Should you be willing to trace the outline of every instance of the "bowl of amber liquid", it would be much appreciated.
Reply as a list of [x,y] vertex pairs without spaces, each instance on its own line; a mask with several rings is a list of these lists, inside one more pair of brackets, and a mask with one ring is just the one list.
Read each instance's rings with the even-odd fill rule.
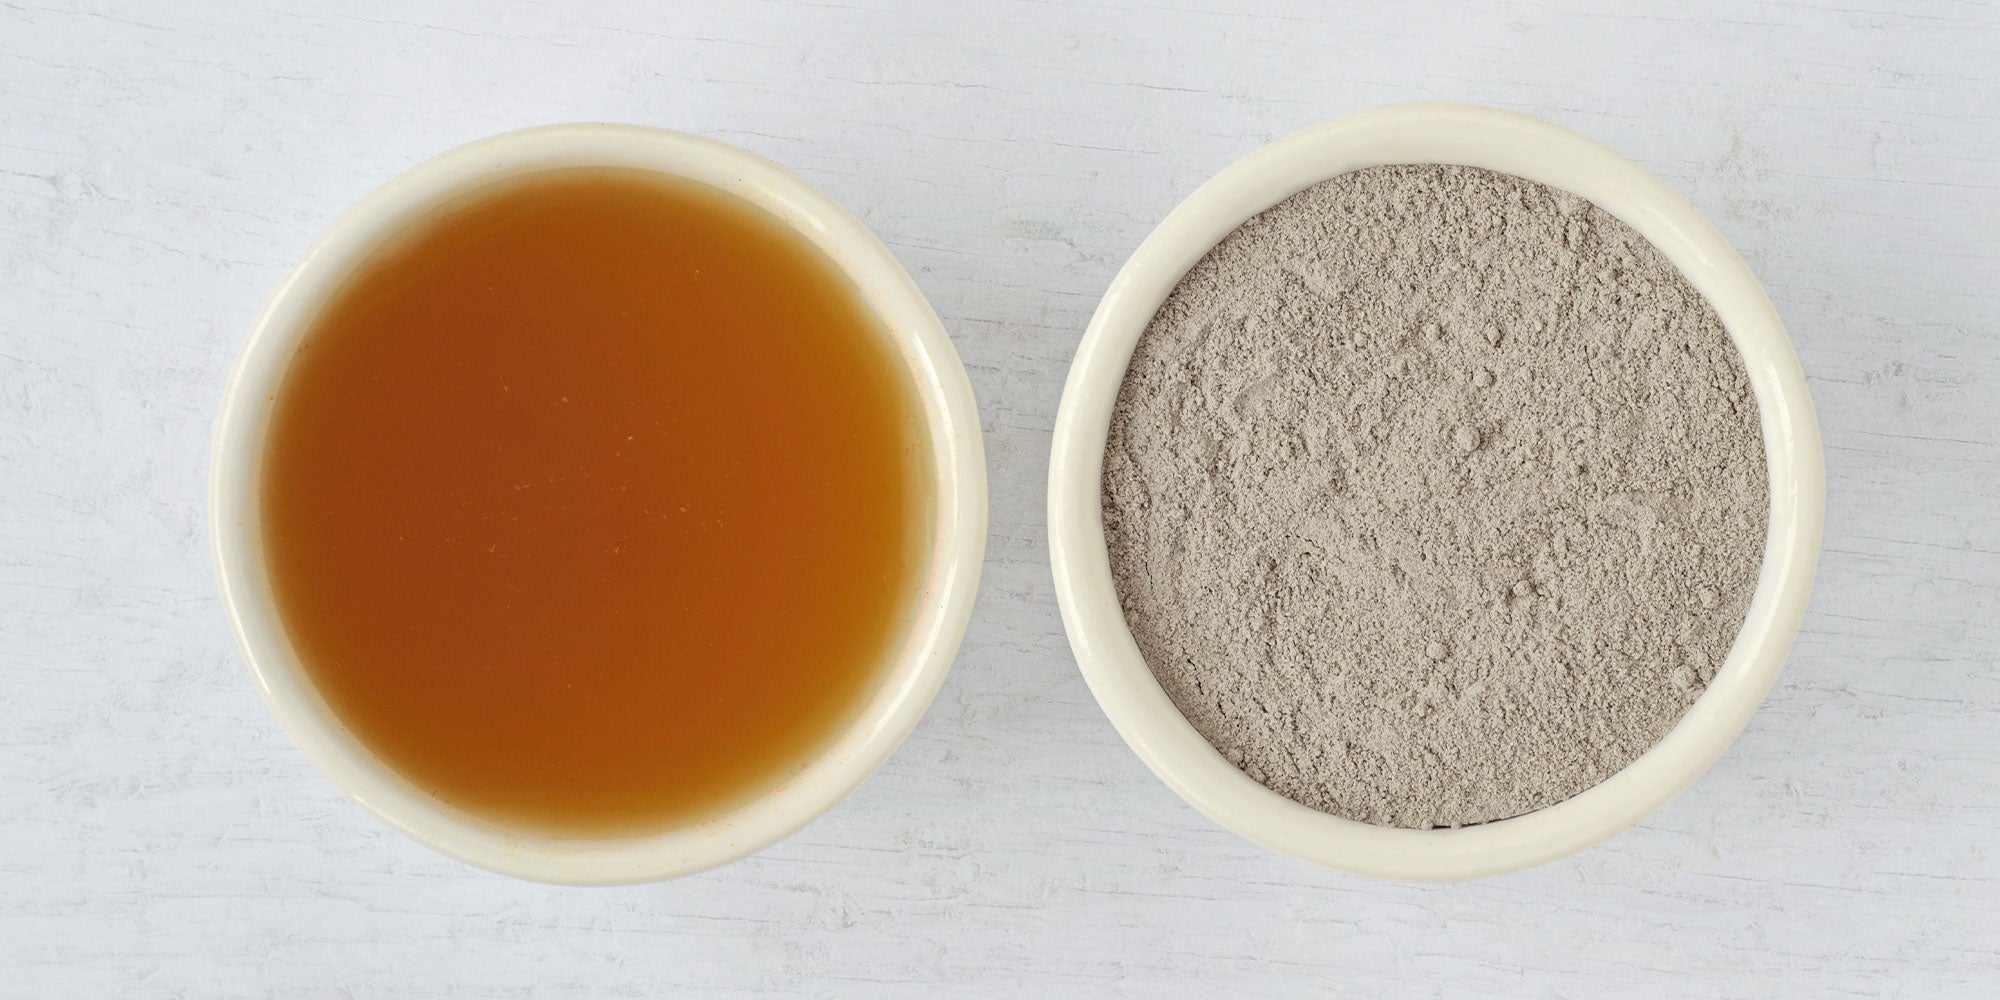
[[684,134],[633,126],[559,125],[496,136],[433,158],[369,195],[316,241],[271,297],[240,355],[219,418],[211,481],[213,548],[226,607],[255,680],[288,735],[335,788],[394,828],[451,857],[515,877],[566,884],[631,883],[696,873],[767,847],[829,809],[883,763],[915,725],[947,672],[969,616],[986,531],[984,465],[972,391],[941,323],[905,270],[863,224],[796,176],[746,151]]

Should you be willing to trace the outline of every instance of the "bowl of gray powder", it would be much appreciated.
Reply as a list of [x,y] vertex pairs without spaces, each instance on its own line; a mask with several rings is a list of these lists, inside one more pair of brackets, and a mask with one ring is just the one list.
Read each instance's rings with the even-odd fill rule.
[[1463,879],[1526,867],[1582,849],[1637,822],[1703,773],[1740,733],[1781,669],[1808,599],[1824,516],[1824,461],[1802,371],[1773,306],[1739,255],[1691,205],[1636,164],[1585,138],[1526,116],[1461,104],[1383,108],[1315,127],[1250,155],[1201,187],[1160,224],[1116,277],[1088,328],[1065,386],[1051,460],[1049,518],[1057,593],[1076,659],[1101,707],[1144,763],[1197,810],[1252,841],[1323,866],[1394,879]]

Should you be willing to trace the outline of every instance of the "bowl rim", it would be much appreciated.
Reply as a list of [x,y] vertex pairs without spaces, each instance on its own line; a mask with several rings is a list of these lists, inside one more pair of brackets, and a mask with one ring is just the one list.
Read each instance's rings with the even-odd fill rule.
[[[520,879],[570,885],[629,884],[688,875],[744,857],[797,831],[840,801],[878,768],[912,731],[943,681],[967,627],[982,565],[987,525],[986,471],[980,425],[969,379],[936,312],[892,253],[863,223],[806,182],[761,156],[714,140],[652,127],[599,123],[546,125],[480,139],[429,159],[366,195],[319,236],[272,292],[237,357],[217,419],[209,472],[211,551],[225,609],[254,681],[289,737],[334,788],[391,827],[449,857]],[[375,757],[346,729],[317,692],[283,633],[261,556],[257,495],[272,399],[310,325],[353,269],[381,245],[454,198],[514,177],[569,167],[628,167],[673,175],[718,187],[771,212],[819,247],[851,278],[889,331],[917,388],[932,460],[932,554],[908,634],[871,699],[828,747],[780,786],[712,820],[648,835],[604,838],[559,835],[499,825],[436,800]]]
[[[1383,106],[1313,126],[1251,153],[1203,184],[1167,215],[1115,276],[1086,329],[1066,381],[1053,434],[1047,517],[1057,598],[1075,659],[1094,696],[1121,736],[1160,779],[1212,821],[1256,843],[1322,867],[1393,880],[1443,880],[1479,877],[1525,868],[1584,849],[1640,821],[1709,768],[1735,740],[1776,680],[1807,606],[1824,522],[1824,467],[1819,432],[1802,370],[1775,309],[1747,265],[1714,226],[1663,181],[1601,144],[1550,123],[1518,113],[1457,102]],[[1498,170],[1576,193],[1621,219],[1663,251],[1715,308],[1744,362],[1758,405],[1770,487],[1769,521],[1759,579],[1742,629],[1711,684],[1661,742],[1603,782],[1569,799],[1517,817],[1455,829],[1414,830],[1371,825],[1319,812],[1271,791],[1227,763],[1178,711],[1146,666],[1125,622],[1112,581],[1101,516],[1101,471],[1112,410],[1134,347],[1154,313],[1185,272],[1219,240],[1254,215],[1312,184],[1365,166],[1442,162]]]

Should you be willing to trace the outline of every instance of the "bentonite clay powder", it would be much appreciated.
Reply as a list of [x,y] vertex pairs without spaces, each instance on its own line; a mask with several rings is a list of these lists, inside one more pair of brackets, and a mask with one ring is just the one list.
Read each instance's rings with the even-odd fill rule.
[[1508,175],[1457,166],[1392,166],[1355,171],[1309,188],[1245,223],[1190,270],[1143,333],[1117,401],[1104,468],[1103,512],[1114,575],[1130,628],[1151,670],[1197,730],[1250,777],[1299,802],[1338,816],[1399,827],[1457,826],[1511,817],[1564,800],[1612,775],[1663,738],[1721,665],[1747,612],[1765,538],[1767,489],[1755,406],[1740,359],[1713,311],[1669,261],[1637,233],[1581,198]]

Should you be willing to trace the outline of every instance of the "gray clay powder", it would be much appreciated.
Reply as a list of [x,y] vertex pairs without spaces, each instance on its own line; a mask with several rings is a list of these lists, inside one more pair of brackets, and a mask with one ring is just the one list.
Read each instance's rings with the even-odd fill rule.
[[1449,165],[1362,169],[1311,187],[1254,218],[1217,245],[1182,280],[1144,332],[1118,397],[1104,469],[1103,514],[1121,604],[1146,662],[1196,729],[1249,776],[1292,799],[1338,816],[1399,827],[1458,826],[1514,816],[1572,797],[1627,765],[1668,733],[1722,663],[1747,612],[1766,530],[1767,488],[1755,406],[1740,359],[1711,308],[1662,254],[1629,228],[1581,198],[1508,175]]

